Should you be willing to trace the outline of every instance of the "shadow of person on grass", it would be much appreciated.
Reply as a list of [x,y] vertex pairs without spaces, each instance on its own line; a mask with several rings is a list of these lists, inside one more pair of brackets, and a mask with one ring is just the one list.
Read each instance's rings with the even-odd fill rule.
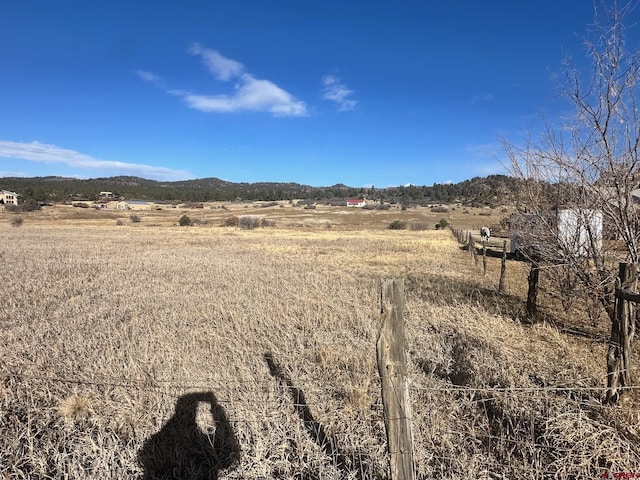
[[[162,429],[147,440],[138,454],[138,460],[144,471],[143,480],[194,479],[217,480],[219,471],[236,465],[239,459],[240,449],[236,437],[223,409],[212,392],[197,392],[183,395],[178,399],[173,417],[164,425]],[[210,428],[204,431],[198,426],[196,418],[200,403],[209,404],[209,412],[215,426],[215,432]]]
[[360,480],[371,478],[378,480],[379,476],[372,474],[368,465],[369,459],[367,455],[355,452],[350,455],[342,452],[338,449],[336,440],[326,432],[324,426],[315,419],[308,404],[303,391],[295,386],[292,380],[276,362],[272,354],[268,351],[263,357],[268,367],[270,374],[288,389],[292,399],[294,408],[310,437],[332,461],[343,476]]

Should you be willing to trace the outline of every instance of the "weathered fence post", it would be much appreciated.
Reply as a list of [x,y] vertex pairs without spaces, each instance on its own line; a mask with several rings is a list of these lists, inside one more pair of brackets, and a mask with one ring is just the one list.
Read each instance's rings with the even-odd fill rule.
[[529,319],[533,321],[535,318],[537,311],[537,296],[538,292],[539,270],[539,265],[535,261],[531,263],[531,267],[530,272],[528,276],[528,288],[526,308],[526,312]]
[[632,384],[631,371],[631,345],[635,332],[635,308],[628,303],[632,301],[637,301],[629,291],[635,287],[637,276],[637,270],[635,264],[619,263],[618,287],[615,294],[615,316],[612,322],[611,333],[607,355],[607,389],[604,402],[614,404],[618,403],[625,388]]
[[467,237],[468,243],[468,250],[471,256],[473,256],[475,251],[475,248],[472,237],[471,232],[468,232],[468,239]]
[[469,250],[474,261],[474,266],[477,266],[478,259],[477,258],[477,253],[475,244],[475,240],[474,240],[471,232],[469,232],[468,241],[469,239]]
[[382,285],[381,296],[381,324],[377,341],[377,362],[382,385],[382,395],[385,421],[390,459],[391,480],[413,480],[415,475],[413,457],[412,431],[411,427],[412,413],[408,387],[403,316],[404,306],[404,283],[402,279],[385,280]]
[[483,241],[482,243],[482,247],[483,267],[483,275],[486,276],[487,272],[487,262],[486,249],[487,251],[486,241]]
[[503,249],[501,265],[501,270],[499,282],[498,287],[498,292],[503,293],[505,288],[504,281],[505,281],[506,267],[506,240],[504,240],[503,243]]

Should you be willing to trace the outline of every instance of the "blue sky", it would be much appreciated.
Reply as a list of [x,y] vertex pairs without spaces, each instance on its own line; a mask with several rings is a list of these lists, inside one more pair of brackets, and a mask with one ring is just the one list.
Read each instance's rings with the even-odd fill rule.
[[2,0],[0,16],[0,176],[74,176],[82,178],[127,175],[163,180],[215,177],[235,182],[281,181],[323,186],[339,183],[355,186],[429,185],[503,172],[501,138],[517,141],[542,113],[552,119],[566,113],[567,105],[558,100],[554,76],[560,73],[563,59],[569,52],[579,65],[586,58],[582,40],[593,20],[593,5],[589,0],[487,1],[468,0],[432,1],[331,0],[139,1]]

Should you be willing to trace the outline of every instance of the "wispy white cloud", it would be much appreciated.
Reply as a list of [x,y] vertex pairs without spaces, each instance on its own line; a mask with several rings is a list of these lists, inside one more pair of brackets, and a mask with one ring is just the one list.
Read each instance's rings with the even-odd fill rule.
[[296,100],[293,96],[270,81],[257,79],[249,74],[243,74],[238,80],[235,86],[235,93],[231,95],[201,95],[184,92],[180,92],[186,103],[192,108],[206,112],[221,112],[219,113],[242,111],[264,111],[269,112],[276,116],[303,116],[308,113],[304,103]]
[[211,74],[220,82],[234,81],[234,91],[230,94],[218,94],[210,95],[197,93],[182,89],[169,89],[165,87],[163,79],[153,73],[137,69],[136,74],[144,81],[156,85],[172,95],[182,98],[189,107],[204,112],[228,113],[241,111],[268,112],[276,116],[304,116],[308,114],[307,108],[304,102],[297,100],[294,96],[271,81],[257,78],[246,70],[243,64],[235,60],[223,56],[217,51],[203,47],[199,43],[194,43],[187,52],[199,58]]
[[11,177],[26,177],[30,176],[28,174],[24,172],[10,171],[1,171],[0,169],[0,178]]
[[220,53],[215,50],[204,48],[198,43],[194,43],[188,50],[190,54],[200,57],[202,61],[212,75],[220,81],[226,81],[239,76],[246,70],[243,64],[235,60],[224,57]]
[[323,89],[322,87],[322,98],[336,102],[339,111],[347,111],[355,109],[357,106],[357,101],[351,98],[349,98],[354,92],[343,83],[342,83],[338,77],[330,75],[327,75],[322,78]]
[[468,145],[465,149],[472,159],[468,166],[468,171],[476,175],[485,176],[495,174],[508,174],[508,160],[503,145],[497,142],[490,142],[492,143]]
[[503,163],[498,161],[491,162],[487,162],[475,163],[469,166],[469,172],[477,176],[484,176],[501,174],[502,175],[508,175],[509,173],[507,169]]
[[73,167],[108,171],[120,175],[132,175],[160,180],[174,180],[192,178],[191,174],[187,171],[149,165],[97,159],[73,150],[65,149],[54,145],[41,143],[37,141],[26,143],[7,141],[0,141],[0,158],[9,158],[26,160],[39,163],[54,164],[58,163]]
[[160,77],[150,72],[142,70],[135,70],[136,75],[144,81],[153,84],[157,86],[164,87],[164,80]]
[[492,102],[496,99],[495,98],[494,94],[490,93],[484,93],[486,94],[476,95],[471,99],[471,103],[473,104],[480,103],[488,103]]
[[470,154],[474,157],[479,158],[488,158],[499,159],[505,157],[505,153],[504,146],[499,142],[488,142],[490,143],[478,144],[470,144],[465,147],[465,151]]

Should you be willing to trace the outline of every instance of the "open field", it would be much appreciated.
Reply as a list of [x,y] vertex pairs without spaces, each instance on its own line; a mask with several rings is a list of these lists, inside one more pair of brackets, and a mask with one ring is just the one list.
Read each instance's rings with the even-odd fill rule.
[[[431,230],[444,215],[421,209],[374,211],[329,207],[308,211],[288,206],[264,208],[231,205],[185,211],[120,212],[58,207],[23,214],[23,227],[10,227],[11,214],[0,212],[0,233],[5,244],[0,254],[4,284],[0,303],[0,478],[170,478],[295,479],[388,478],[386,443],[375,354],[381,278],[405,278],[407,336],[417,478],[473,479],[484,478],[597,478],[605,472],[638,472],[640,468],[637,406],[604,407],[599,400],[606,382],[606,323],[580,330],[580,314],[574,310],[565,317],[548,309],[549,323],[530,325],[522,323],[527,267],[516,261],[508,264],[506,293],[497,294],[500,259],[490,257],[487,277],[447,231]],[[276,227],[251,230],[219,226],[231,214],[267,215]],[[455,210],[448,220],[464,229],[500,220]],[[429,223],[431,231],[387,230],[393,220]],[[183,213],[203,223],[193,227],[175,226]],[[566,321],[572,324],[571,334],[556,327]],[[140,222],[130,222],[129,214],[139,215]]]
[[[165,205],[153,205],[161,210],[141,211],[129,211],[110,209],[97,210],[93,208],[80,208],[69,205],[58,205],[54,207],[45,207],[39,211],[20,214],[27,221],[40,224],[77,224],[80,220],[85,225],[114,225],[118,220],[128,225],[130,214],[138,215],[141,219],[140,226],[178,226],[180,216],[187,214],[191,219],[209,226],[219,226],[228,216],[259,215],[271,220],[280,228],[329,228],[341,230],[351,230],[358,229],[375,230],[386,229],[393,220],[406,221],[408,230],[416,226],[425,226],[431,229],[443,218],[460,228],[478,229],[483,225],[498,223],[501,218],[508,215],[508,208],[491,209],[454,206],[446,206],[447,212],[432,211],[426,207],[411,207],[401,211],[400,205],[393,205],[389,210],[371,210],[330,206],[319,204],[312,210],[294,206],[296,202],[276,202],[232,203],[222,202],[204,204],[202,208],[175,208]],[[0,222],[10,219],[11,215],[0,210]],[[273,203],[278,203],[274,206],[262,207]]]

